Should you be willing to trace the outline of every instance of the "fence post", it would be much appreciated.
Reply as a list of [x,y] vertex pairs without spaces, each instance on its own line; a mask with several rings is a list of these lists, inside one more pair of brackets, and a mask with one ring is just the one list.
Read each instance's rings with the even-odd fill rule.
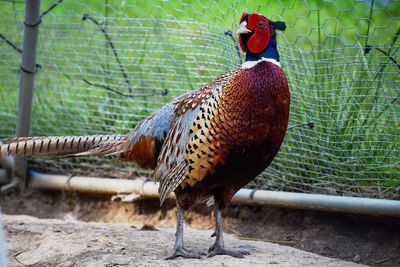
[[[34,86],[34,76],[36,69],[36,55],[38,35],[40,20],[39,14],[40,8],[40,0],[26,0],[25,17],[24,26],[25,24],[22,56],[21,63],[20,89],[19,94],[18,113],[16,131],[16,136],[18,137],[29,136],[30,132],[30,125],[32,110],[32,101]],[[27,169],[27,162],[25,158],[15,158],[15,175],[20,178],[22,183],[26,185]]]

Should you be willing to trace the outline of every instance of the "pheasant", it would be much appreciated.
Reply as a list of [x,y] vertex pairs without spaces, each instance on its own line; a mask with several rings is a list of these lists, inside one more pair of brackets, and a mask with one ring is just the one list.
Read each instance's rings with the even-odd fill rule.
[[229,203],[236,192],[252,180],[269,165],[277,153],[285,136],[288,123],[290,100],[290,95],[286,77],[280,66],[276,37],[276,30],[284,31],[286,27],[285,23],[280,21],[275,22],[258,13],[243,13],[237,31],[240,47],[246,54],[246,61],[237,69],[227,72],[201,88],[182,95],[144,120],[127,135],[59,137],[24,137],[7,140],[7,144],[0,146],[0,156],[9,155],[23,156],[38,155],[58,155],[85,156],[116,155],[120,160],[131,161],[144,168],[154,169],[154,179],[160,182],[159,192],[161,205],[172,192],[176,194],[177,210],[177,223],[175,244],[172,253],[167,259],[173,259],[177,257],[200,258],[204,253],[186,250],[183,241],[183,211],[201,203],[214,204],[216,241],[207,253],[209,257],[217,255],[229,255],[235,257],[244,257],[248,252],[225,249],[224,245],[221,212]]

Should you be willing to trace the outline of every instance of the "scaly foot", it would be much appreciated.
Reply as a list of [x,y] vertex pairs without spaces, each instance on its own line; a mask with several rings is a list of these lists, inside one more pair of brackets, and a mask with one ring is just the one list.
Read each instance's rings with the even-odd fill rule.
[[238,258],[244,258],[245,255],[249,255],[250,253],[246,251],[239,251],[229,250],[224,248],[217,244],[215,244],[211,247],[210,247],[208,256],[206,257],[213,257],[217,255],[227,255]]
[[206,254],[202,252],[192,251],[188,250],[183,247],[175,247],[173,250],[171,255],[165,258],[165,260],[170,260],[174,259],[178,257],[189,258],[202,259],[200,258]]

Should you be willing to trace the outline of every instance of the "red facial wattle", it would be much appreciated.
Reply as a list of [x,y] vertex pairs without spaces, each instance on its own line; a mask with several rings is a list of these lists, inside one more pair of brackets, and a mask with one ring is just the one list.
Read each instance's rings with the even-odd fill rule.
[[[260,53],[266,49],[269,43],[270,39],[270,31],[269,27],[270,27],[268,19],[256,13],[248,14],[247,27],[248,29],[253,31],[253,32],[245,45],[242,35],[239,35],[238,39],[241,48],[245,53],[248,49],[249,52],[256,54]],[[247,14],[243,13],[240,22],[244,19]]]

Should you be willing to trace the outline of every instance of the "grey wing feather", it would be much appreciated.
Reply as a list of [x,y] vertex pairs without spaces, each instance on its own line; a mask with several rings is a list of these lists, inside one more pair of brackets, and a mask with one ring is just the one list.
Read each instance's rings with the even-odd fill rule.
[[190,130],[198,112],[200,107],[198,107],[193,110],[188,110],[173,124],[171,129],[166,138],[158,159],[157,167],[154,172],[154,176],[155,180],[160,182],[159,192],[161,204],[176,188],[185,178],[185,174],[187,166],[186,162],[184,161],[184,157],[186,146],[191,137]]
[[145,136],[143,137],[150,136],[154,137],[159,141],[163,142],[166,137],[167,133],[169,132],[173,122],[175,118],[174,111],[175,105],[175,101],[166,105],[162,108],[148,117],[144,120],[128,134],[128,139],[124,146],[124,152],[129,151],[133,144],[137,142],[140,137]]

